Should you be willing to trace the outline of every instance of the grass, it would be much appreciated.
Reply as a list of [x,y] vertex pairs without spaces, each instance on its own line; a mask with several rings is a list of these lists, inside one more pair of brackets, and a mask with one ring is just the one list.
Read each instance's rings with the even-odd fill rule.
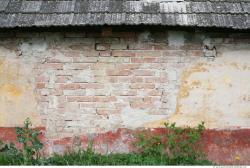
[[[46,158],[41,158],[33,161],[30,165],[213,165],[213,163],[207,160],[194,160],[190,158],[173,158],[171,159],[166,156],[164,157],[144,155],[139,153],[118,154],[100,155],[102,154],[91,153],[84,151],[77,151],[79,152],[66,153],[68,154],[60,155],[55,155],[49,158],[45,159]],[[16,157],[12,157],[4,154],[0,154],[0,165],[23,165],[23,160],[22,156]]]
[[63,155],[64,156],[56,155],[52,157],[47,160],[47,164],[52,165],[211,165],[213,164],[209,161],[205,160],[195,160],[188,158],[173,158],[171,159],[166,156],[163,157],[155,155],[156,156],[150,155],[144,155],[140,153],[118,154],[101,155],[99,154],[91,154],[87,152],[81,151],[78,152],[76,152]]

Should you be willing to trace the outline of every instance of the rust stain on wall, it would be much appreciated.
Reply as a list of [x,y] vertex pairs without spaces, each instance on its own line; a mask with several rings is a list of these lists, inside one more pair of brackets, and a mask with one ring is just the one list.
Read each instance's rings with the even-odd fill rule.
[[0,88],[0,94],[5,94],[15,97],[20,97],[22,94],[22,89],[19,87],[15,85],[11,84],[3,84],[5,85],[1,85]]
[[[199,85],[200,85],[200,81],[195,80],[194,82],[193,80],[191,84],[188,83],[188,81],[189,77],[194,73],[200,72],[204,72],[208,70],[204,67],[204,63],[199,63],[197,64],[189,69],[190,70],[187,70],[182,73],[181,82],[181,87],[179,92],[178,99],[180,98],[184,98],[189,96],[189,92],[193,89]],[[178,107],[178,102],[177,105]]]
[[208,71],[207,70],[204,63],[198,63],[189,69],[184,71],[182,74],[181,79],[181,85],[178,97],[177,97],[176,114],[177,114],[181,111],[183,107],[180,103],[179,100],[183,98],[187,98],[190,94],[190,91],[201,86],[201,81],[197,80],[194,80],[190,82],[189,81],[190,76],[194,73],[204,72]]
[[233,68],[240,70],[245,70],[243,71],[247,70],[246,71],[250,70],[250,66],[249,65],[244,63],[245,64],[241,64],[235,62],[228,64]]

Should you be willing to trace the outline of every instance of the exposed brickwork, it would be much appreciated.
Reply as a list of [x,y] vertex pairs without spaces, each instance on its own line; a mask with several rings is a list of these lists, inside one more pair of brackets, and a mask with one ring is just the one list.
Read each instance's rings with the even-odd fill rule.
[[[39,102],[44,106],[40,108],[45,115],[45,120],[47,127],[52,127],[48,134],[49,137],[60,137],[71,136],[83,133],[93,133],[106,131],[122,127],[137,128],[131,123],[124,123],[124,118],[129,117],[129,113],[138,113],[137,119],[146,114],[148,115],[144,122],[149,122],[155,119],[166,118],[170,112],[175,110],[175,105],[168,101],[164,101],[171,95],[166,92],[174,92],[170,90],[167,90],[173,80],[174,87],[178,87],[178,83],[175,68],[174,66],[178,64],[185,66],[185,60],[181,63],[181,57],[192,57],[191,53],[187,56],[186,51],[180,48],[168,46],[168,43],[154,42],[149,32],[144,33],[124,32],[113,32],[109,28],[102,31],[99,36],[91,37],[88,32],[58,34],[60,41],[55,43],[55,39],[49,40],[45,40],[48,46],[46,50],[41,53],[45,58],[43,62],[38,62],[33,71],[40,73],[36,78],[36,88],[40,96]],[[40,37],[47,39],[47,35],[41,32]],[[168,38],[166,34],[160,38]]]
[[[99,31],[67,32],[69,31],[55,33],[51,32],[32,33],[24,32],[11,32],[9,36],[1,33],[0,50],[0,58],[17,60],[30,70],[30,77],[27,81],[32,87],[37,103],[34,112],[40,115],[41,126],[46,127],[46,137],[57,144],[50,150],[55,151],[60,147],[61,139],[71,145],[72,141],[69,137],[97,134],[124,128],[135,129],[141,127],[147,127],[151,122],[167,119],[174,114],[179,113],[178,96],[189,93],[180,93],[180,87],[186,84],[182,79],[183,69],[200,60],[207,61],[203,56],[203,44],[216,45],[219,58],[223,53],[225,49],[249,48],[250,38],[249,34],[211,33],[158,30],[148,31],[119,31],[108,28]],[[127,151],[129,147],[124,146],[122,150]],[[85,141],[87,137],[82,137]],[[197,68],[192,71],[200,70]],[[205,119],[199,116],[201,120]]]

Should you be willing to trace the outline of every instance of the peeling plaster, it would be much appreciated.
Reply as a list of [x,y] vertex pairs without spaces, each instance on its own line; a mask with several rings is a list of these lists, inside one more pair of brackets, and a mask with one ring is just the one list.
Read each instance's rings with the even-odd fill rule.
[[250,103],[249,99],[250,91],[250,59],[249,61],[250,51],[245,50],[241,51],[229,51],[223,52],[222,56],[218,58],[213,62],[202,61],[198,61],[192,64],[182,72],[181,83],[177,100],[176,110],[174,114],[167,119],[166,119],[144,124],[148,127],[154,127],[163,126],[163,122],[175,122],[179,126],[194,126],[203,121],[205,122],[207,128],[218,128],[222,129],[242,127],[240,128],[246,128],[250,127],[250,110]]

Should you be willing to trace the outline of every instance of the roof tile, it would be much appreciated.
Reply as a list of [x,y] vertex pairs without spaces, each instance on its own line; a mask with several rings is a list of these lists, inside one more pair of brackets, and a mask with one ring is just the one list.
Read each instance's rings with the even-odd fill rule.
[[131,25],[145,24],[170,25],[210,27],[225,27],[237,29],[250,29],[249,17],[250,11],[250,0],[184,0],[180,2],[178,1],[156,1],[152,2],[145,0],[0,0],[0,27],[13,27],[17,26],[21,27],[42,26],[55,26],[78,25],[101,25],[105,24],[112,25],[118,25],[122,24]]
[[7,6],[9,2],[9,0],[0,0],[0,12],[5,10],[5,9]]
[[57,1],[42,1],[42,4],[40,9],[40,13],[54,13],[56,10]]
[[75,5],[74,12],[77,13],[87,13],[88,11],[88,7],[89,3],[88,5],[88,0],[76,0]]
[[10,1],[5,9],[5,12],[8,13],[19,13],[20,12],[21,4],[22,6],[22,1],[20,0],[10,0]]
[[21,12],[23,13],[34,12],[38,12],[40,9],[42,2],[43,1],[30,1],[24,0],[22,3],[21,8]]
[[76,1],[67,1],[63,0],[65,1],[58,1],[56,4],[55,10],[57,10],[54,12],[61,13],[67,13],[74,12],[75,2]]

